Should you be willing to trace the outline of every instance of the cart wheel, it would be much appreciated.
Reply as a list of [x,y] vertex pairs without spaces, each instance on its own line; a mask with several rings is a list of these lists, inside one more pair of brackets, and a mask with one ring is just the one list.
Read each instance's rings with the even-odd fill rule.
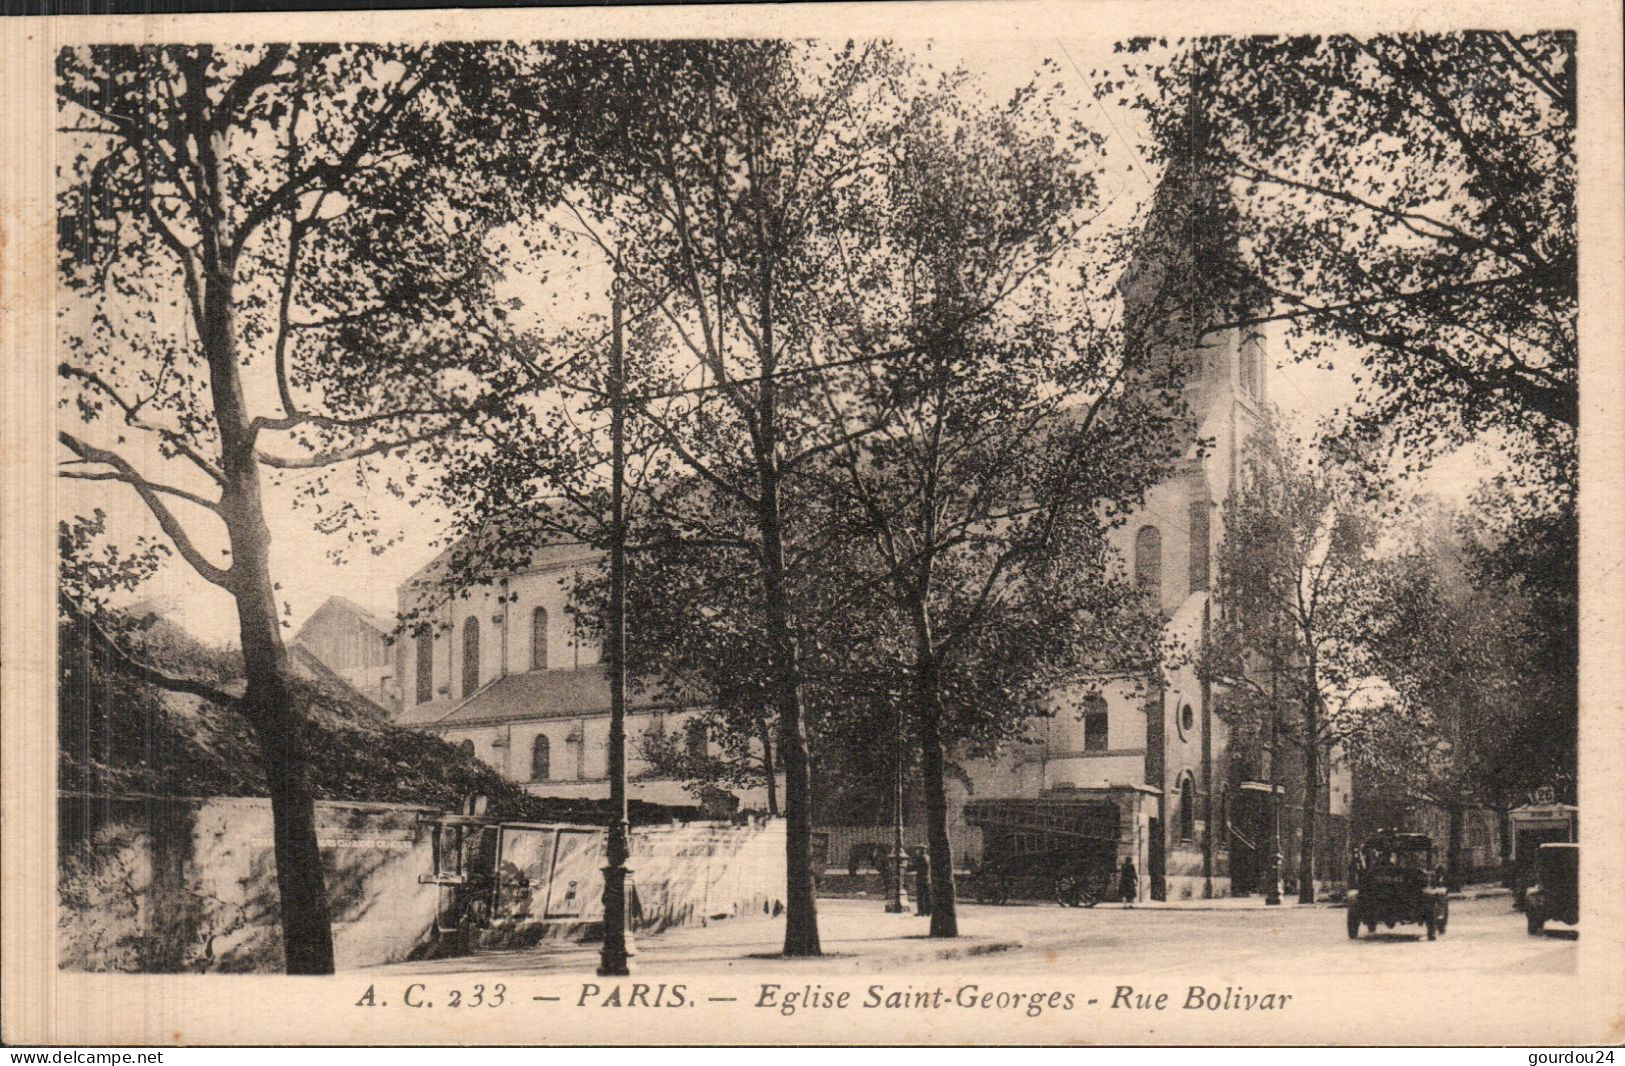
[[1068,874],[1063,874],[1056,877],[1054,884],[1054,894],[1057,902],[1064,907],[1078,907],[1084,902],[1085,892],[1081,879],[1074,875]]
[[1008,900],[1009,891],[1005,879],[997,875],[991,874],[986,874],[977,880],[976,893],[978,901],[985,904],[1002,905]]
[[1357,912],[1351,909],[1348,913],[1347,918],[1347,934],[1350,939],[1358,939],[1360,928],[1360,922]]

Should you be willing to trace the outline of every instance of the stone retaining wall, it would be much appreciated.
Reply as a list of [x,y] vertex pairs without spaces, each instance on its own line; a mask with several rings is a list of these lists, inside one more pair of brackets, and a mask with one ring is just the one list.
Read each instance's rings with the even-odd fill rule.
[[[269,800],[258,798],[188,799],[78,795],[59,798],[58,964],[64,969],[142,972],[274,972],[282,966]],[[511,841],[504,867],[483,871],[471,866],[472,884],[453,888],[421,879],[435,870],[433,810],[426,807],[319,801],[315,812],[333,918],[337,967],[341,970],[505,941],[589,935],[601,921],[602,830],[589,826],[490,825],[481,831]],[[783,907],[784,831],[782,820],[741,825],[705,823],[639,828],[632,832],[636,927],[643,931],[772,913]],[[458,939],[435,931],[446,924],[448,900],[459,893],[479,899]]]

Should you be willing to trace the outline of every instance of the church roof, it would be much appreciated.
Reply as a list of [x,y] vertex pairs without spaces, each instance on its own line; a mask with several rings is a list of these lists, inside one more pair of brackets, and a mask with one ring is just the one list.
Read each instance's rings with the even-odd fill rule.
[[442,590],[450,582],[465,588],[557,565],[589,562],[602,554],[590,544],[563,536],[540,519],[532,517],[493,520],[454,541],[406,580],[401,587],[405,599]]
[[[608,714],[610,707],[608,671],[604,665],[598,664],[574,669],[530,671],[503,676],[449,710],[428,705],[421,709],[429,713],[413,717],[409,712],[397,718],[397,723],[437,729],[511,721],[556,719]],[[698,695],[664,686],[644,685],[629,681],[626,700],[627,710],[646,710],[693,705]]]

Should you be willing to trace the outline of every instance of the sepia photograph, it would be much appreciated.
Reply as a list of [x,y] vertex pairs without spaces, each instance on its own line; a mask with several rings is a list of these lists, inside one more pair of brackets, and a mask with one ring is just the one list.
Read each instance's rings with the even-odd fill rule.
[[[1390,5],[1371,28],[1297,30],[1169,17],[1172,7],[1073,5],[833,5],[776,28],[765,9],[635,24],[561,16],[529,33],[513,12],[359,24],[333,14],[76,26],[34,42],[33,153],[11,165],[42,175],[30,276],[5,299],[41,323],[30,346],[8,339],[7,444],[9,530],[39,530],[51,568],[5,575],[33,590],[7,619],[6,671],[33,670],[37,705],[7,693],[7,776],[39,806],[40,848],[7,839],[8,880],[27,878],[28,988],[166,991],[163,1021],[63,1021],[65,991],[43,1023],[127,1043],[170,1043],[211,996],[240,1016],[187,1025],[185,1042],[712,1043],[1617,1043],[1620,1017],[1619,878],[1617,687],[1583,686],[1581,668],[1615,670],[1617,574],[1619,518],[1619,105],[1583,88],[1618,83],[1618,14],[1577,3],[1532,16],[1502,4],[1432,27]],[[322,1006],[248,1019],[285,993]]]

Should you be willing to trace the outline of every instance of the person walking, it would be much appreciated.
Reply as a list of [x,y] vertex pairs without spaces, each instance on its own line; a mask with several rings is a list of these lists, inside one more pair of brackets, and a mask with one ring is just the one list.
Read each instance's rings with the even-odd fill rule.
[[1123,862],[1119,876],[1119,893],[1125,907],[1132,907],[1138,895],[1138,880],[1137,873],[1131,859],[1126,857]]

